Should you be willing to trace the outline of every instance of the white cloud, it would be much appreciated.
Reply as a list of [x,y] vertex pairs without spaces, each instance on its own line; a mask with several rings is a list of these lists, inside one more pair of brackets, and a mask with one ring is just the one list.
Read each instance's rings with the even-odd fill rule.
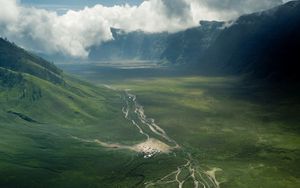
[[14,22],[16,20],[19,13],[18,8],[16,6],[16,0],[0,0],[0,24],[6,24],[10,22]]
[[164,31],[173,32],[197,25],[200,20],[225,20],[230,19],[240,14],[268,7],[281,0],[215,0],[151,0],[145,1],[138,6],[128,6],[130,5],[108,7],[97,5],[93,7],[87,7],[82,10],[69,10],[64,14],[60,15],[53,11],[36,8],[24,7],[15,0],[0,0],[0,34],[31,50],[53,53],[59,52],[74,57],[87,57],[89,48],[94,45],[98,45],[105,41],[113,39],[110,29],[112,27],[123,29],[127,31],[131,31],[140,29],[146,32],[160,32]]

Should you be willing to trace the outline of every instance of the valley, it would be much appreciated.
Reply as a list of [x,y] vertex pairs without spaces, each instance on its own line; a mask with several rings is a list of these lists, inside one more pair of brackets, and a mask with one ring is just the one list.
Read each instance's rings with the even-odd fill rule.
[[[299,144],[298,113],[300,106],[296,101],[297,87],[291,88],[288,94],[277,87],[245,82],[242,77],[233,76],[199,75],[187,70],[163,66],[146,67],[134,62],[132,67],[105,66],[94,64],[65,64],[60,66],[64,71],[64,85],[55,84],[23,73],[22,83],[11,86],[1,85],[1,110],[0,175],[0,185],[7,188],[20,186],[33,187],[80,187],[88,185],[88,187],[188,187],[252,187],[257,186],[266,187],[298,187],[300,183],[298,171],[299,155]],[[18,96],[24,87],[28,89],[24,97]]]
[[[140,74],[133,76],[134,69],[103,68],[94,64],[89,66],[85,64],[80,68],[76,65],[65,65],[63,69],[79,76],[83,79],[88,80],[97,85],[109,87],[113,91],[123,93],[123,98],[127,98],[125,105],[121,108],[125,117],[133,122],[131,126],[136,128],[135,132],[140,134],[144,139],[153,138],[158,139],[168,145],[179,146],[164,155],[162,151],[148,158],[146,153],[144,160],[151,161],[153,171],[144,169],[148,165],[138,167],[134,172],[141,172],[147,177],[143,182],[149,187],[182,187],[250,187],[254,186],[271,187],[297,187],[300,182],[295,173],[299,159],[299,141],[297,128],[299,104],[294,102],[293,95],[283,96],[279,89],[273,88],[265,89],[266,86],[253,84],[243,85],[242,78],[230,76],[199,76],[183,73],[177,75],[173,73],[168,76],[168,71],[174,71],[163,68],[152,69],[146,68],[138,68]],[[172,165],[168,164],[168,168],[164,169],[159,166],[166,164],[164,160],[176,163]],[[159,129],[149,128],[149,124],[154,123]],[[130,150],[127,146],[121,145],[123,149]],[[161,76],[161,71],[166,73]],[[134,104],[135,99],[139,102]],[[294,90],[290,92],[300,92]],[[117,143],[113,141],[109,143]]]
[[[0,0],[0,119],[0,188],[125,188],[129,187],[164,188],[300,188],[300,99],[300,85],[298,71],[300,36],[300,1],[279,1],[273,4],[262,1],[241,3],[226,1],[227,7],[220,3],[197,4],[195,0],[148,0],[124,5],[112,0],[111,7],[94,1],[94,7],[69,7],[57,10],[61,5],[56,1],[51,9],[43,9],[43,5],[14,0]],[[227,17],[237,10],[233,18]],[[205,18],[212,21],[201,20]]]

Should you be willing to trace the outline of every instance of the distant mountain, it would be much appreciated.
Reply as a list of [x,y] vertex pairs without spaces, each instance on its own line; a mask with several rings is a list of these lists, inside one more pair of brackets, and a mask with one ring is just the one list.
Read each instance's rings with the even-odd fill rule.
[[264,11],[242,16],[230,23],[201,21],[200,26],[176,33],[168,34],[169,33],[150,34],[139,31],[128,33],[121,30],[112,29],[114,40],[105,43],[100,46],[92,48],[90,56],[92,60],[132,59],[153,60],[159,60],[175,64],[183,64],[195,66],[204,73],[207,70],[233,74],[247,74],[257,78],[264,78],[276,80],[288,79],[291,80],[298,79],[297,72],[297,61],[299,58],[300,34],[300,1],[291,1],[283,5]]
[[188,29],[184,31],[173,34],[171,34],[167,37],[167,41],[166,46],[164,50],[160,56],[160,59],[164,59],[173,64],[187,64],[196,63],[199,59],[216,39],[216,38],[220,33],[225,22],[207,21],[200,21],[200,26],[194,28]]
[[100,46],[95,46],[91,48],[89,58],[91,60],[124,60],[128,59],[145,60],[149,60],[160,59],[161,52],[164,50],[166,43],[166,39],[168,35],[167,33],[155,33],[153,34],[141,32],[143,31],[138,31],[127,33],[123,30],[117,29],[112,28],[111,31],[113,35],[114,40],[102,43]]
[[200,21],[201,26],[200,26],[176,33],[146,33],[142,31],[129,32],[129,33],[119,29],[111,29],[114,40],[103,43],[99,46],[95,46],[91,48],[89,59],[92,60],[128,60],[132,59],[139,60],[162,60],[174,64],[178,63],[193,62],[197,60],[201,56],[201,52],[208,48],[208,47],[216,37],[221,30],[223,22],[216,22]]

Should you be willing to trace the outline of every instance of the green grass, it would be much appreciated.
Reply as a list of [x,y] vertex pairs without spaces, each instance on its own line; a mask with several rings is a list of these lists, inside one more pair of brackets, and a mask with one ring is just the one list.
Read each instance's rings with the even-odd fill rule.
[[[57,85],[39,78],[24,74],[24,84],[17,84],[12,87],[7,87],[1,86],[0,95],[0,168],[0,187],[98,187],[105,181],[101,180],[110,176],[112,172],[121,168],[125,164],[132,159],[135,154],[128,151],[114,151],[110,152],[96,144],[83,143],[71,137],[73,136],[89,139],[98,139],[109,142],[131,143],[135,143],[141,140],[141,136],[135,133],[135,128],[125,121],[122,114],[121,109],[123,101],[121,100],[120,93],[109,90],[103,87],[96,87],[84,82],[68,77],[65,85]],[[12,113],[7,113],[12,111],[21,114],[38,122],[27,121]],[[37,91],[41,91],[39,97],[33,97]]]
[[[77,69],[72,71],[79,73],[85,78],[99,85],[109,83],[115,87],[122,89],[130,88],[137,96],[139,101],[145,108],[146,113],[149,117],[153,117],[160,126],[167,130],[168,134],[184,147],[186,151],[190,152],[199,164],[209,168],[218,167],[224,170],[217,173],[219,180],[224,181],[220,187],[300,187],[299,161],[300,157],[299,116],[300,106],[297,102],[297,94],[292,92],[286,94],[277,89],[262,85],[243,85],[240,78],[226,77],[190,76],[185,74],[176,76],[168,75],[161,76],[160,72],[149,73],[145,71],[145,75],[154,74],[150,76],[143,76],[143,68],[139,74],[126,77],[128,73],[134,70],[118,70],[119,75],[110,78],[97,77],[96,72],[84,72]],[[114,75],[114,69],[110,73]],[[169,168],[169,172],[175,169]]]
[[[176,140],[198,160],[203,166],[222,168],[223,172],[219,173],[219,178],[223,180],[221,187],[300,187],[300,181],[299,177],[300,153],[299,120],[298,114],[300,105],[291,98],[280,98],[253,90],[241,85],[239,79],[222,77],[185,77],[175,78],[157,78],[145,80],[134,80],[124,83],[117,83],[115,87],[124,88],[131,88],[144,106],[148,115],[155,118],[160,126],[167,130],[170,136]],[[260,98],[271,103],[259,102]],[[256,94],[256,98],[248,97]]]
[[[199,168],[208,169],[216,167],[224,169],[216,175],[223,188],[250,187],[275,188],[300,187],[299,161],[300,157],[299,119],[298,114],[300,107],[293,95],[283,95],[277,90],[267,90],[259,86],[249,86],[241,84],[240,78],[230,77],[215,77],[188,75],[162,75],[160,71],[158,75],[153,72],[147,76],[143,76],[143,69],[139,70],[140,74],[136,76],[132,75],[128,76],[133,70],[118,70],[119,75],[115,76],[116,72],[110,70],[105,77],[97,72],[88,72],[84,69],[76,69],[73,73],[79,74],[84,78],[98,85],[98,87],[67,77],[67,86],[62,87],[27,75],[26,80],[30,80],[31,94],[35,85],[39,87],[43,97],[33,101],[31,97],[26,97],[21,103],[18,97],[18,88],[0,91],[0,105],[0,187],[143,187],[145,182],[155,180],[166,175],[172,171],[176,170],[177,166],[185,163],[185,152],[190,153]],[[70,135],[91,139],[97,138],[103,141],[115,143],[133,144],[142,139],[135,128],[123,118],[121,111],[122,106],[121,93],[105,88],[101,85],[108,83],[119,89],[132,89],[132,93],[136,94],[139,102],[144,106],[147,116],[155,119],[158,125],[165,129],[167,133],[181,145],[183,150],[170,154],[159,155],[149,159],[144,159],[141,155],[125,150],[111,150],[92,143],[86,143],[73,139]],[[6,110],[12,110],[26,115],[43,124],[31,123],[27,122],[11,114],[7,114]],[[192,187],[192,181],[187,181],[187,187]],[[169,188],[177,185],[169,184]]]

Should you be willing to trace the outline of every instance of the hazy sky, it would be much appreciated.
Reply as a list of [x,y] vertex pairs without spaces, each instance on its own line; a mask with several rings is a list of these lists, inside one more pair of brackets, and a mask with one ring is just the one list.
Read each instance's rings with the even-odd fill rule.
[[141,3],[144,0],[21,0],[22,3],[27,4],[51,4],[70,5],[82,5],[89,6],[97,4],[102,4],[107,6],[111,6],[111,5],[128,3],[133,5],[134,4],[136,5]]
[[239,15],[267,9],[287,1],[285,0],[146,0],[148,1],[134,0],[73,0],[0,0],[0,36],[6,37],[10,40],[28,49],[50,54],[59,52],[69,56],[84,58],[88,56],[89,48],[94,45],[101,45],[103,41],[113,40],[112,34],[110,30],[111,27],[122,29],[126,31],[142,30],[146,32],[174,32],[198,25],[200,20],[229,20],[237,18]]
[[144,0],[21,0],[21,3],[28,6],[33,6],[52,10],[56,10],[60,11],[65,10],[69,8],[75,9],[79,9],[83,8],[87,6],[90,7],[94,6],[98,4],[101,4],[105,6],[123,5],[126,4],[133,5],[137,5],[141,4]]

